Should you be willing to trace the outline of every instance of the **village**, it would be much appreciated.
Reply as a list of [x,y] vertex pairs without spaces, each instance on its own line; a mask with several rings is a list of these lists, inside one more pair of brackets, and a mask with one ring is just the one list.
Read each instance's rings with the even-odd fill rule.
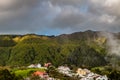
[[[60,73],[65,75],[69,77],[76,77],[76,80],[108,80],[108,77],[105,75],[101,75],[94,73],[89,70],[85,68],[84,69],[80,68],[78,68],[75,72],[72,70],[67,66],[60,66],[55,69]],[[43,71],[36,71],[31,75],[34,76],[38,76],[43,80],[62,80],[60,79],[49,76],[49,74],[47,72]],[[39,68],[46,69],[46,70],[53,65],[50,63],[45,63],[44,66],[41,66],[41,64],[32,64],[27,67],[30,68]],[[29,77],[24,80],[30,80]]]

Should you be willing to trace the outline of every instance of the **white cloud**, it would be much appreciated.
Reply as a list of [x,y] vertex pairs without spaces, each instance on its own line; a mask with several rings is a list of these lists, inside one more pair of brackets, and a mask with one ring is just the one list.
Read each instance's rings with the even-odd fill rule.
[[106,0],[105,2],[105,6],[109,7],[113,7],[120,4],[120,0]]
[[104,22],[105,23],[109,23],[109,24],[114,22],[116,18],[116,16],[112,16],[105,14],[100,17],[100,21]]

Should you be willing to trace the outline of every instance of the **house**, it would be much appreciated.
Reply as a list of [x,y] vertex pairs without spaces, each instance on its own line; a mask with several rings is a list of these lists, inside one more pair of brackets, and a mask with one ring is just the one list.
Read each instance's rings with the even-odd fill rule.
[[91,72],[86,75],[89,77],[93,76],[98,75],[92,72]]
[[96,75],[89,76],[85,76],[80,79],[81,80],[108,80],[107,76],[103,76],[95,74]]
[[36,67],[37,68],[41,68],[41,64],[37,64]]
[[29,68],[41,68],[41,64],[32,64],[27,67]]
[[87,74],[91,73],[91,71],[87,69],[83,69]]
[[48,67],[52,65],[50,62],[49,63],[45,63],[44,66],[44,67]]
[[27,67],[29,68],[34,68],[35,66],[36,65],[32,64]]
[[87,74],[86,70],[79,68],[78,69],[76,72],[77,72],[77,75],[81,76],[85,76]]
[[59,72],[68,76],[72,77],[74,74],[75,76],[75,74],[71,72],[70,68],[66,66],[59,66],[58,69]]
[[38,76],[42,78],[48,78],[48,74],[45,72],[37,71],[33,73],[33,76]]
[[93,77],[84,77],[79,80],[94,80]]
[[58,71],[62,73],[67,74],[71,71],[69,67],[65,66],[59,66],[58,69]]
[[57,79],[50,77],[48,78],[46,79],[48,80],[57,80]]
[[100,76],[96,77],[96,79],[94,80],[108,80],[108,79],[106,75],[104,76]]

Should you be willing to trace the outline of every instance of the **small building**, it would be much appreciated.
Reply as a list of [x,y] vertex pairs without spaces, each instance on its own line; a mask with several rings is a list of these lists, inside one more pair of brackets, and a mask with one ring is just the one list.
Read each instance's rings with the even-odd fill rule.
[[87,74],[91,73],[91,71],[87,69],[83,69]]
[[108,79],[106,75],[104,76],[100,76],[96,77],[96,79],[94,80],[108,80]]
[[78,68],[77,72],[76,70],[77,74],[78,75],[83,76],[87,74],[86,70],[84,70],[80,68]]
[[29,68],[41,68],[41,64],[32,64],[27,67]]
[[58,69],[59,72],[68,76],[72,77],[74,74],[75,76],[74,72],[73,74],[69,67],[65,66],[59,66]]
[[84,77],[79,80],[94,80],[93,77]]
[[45,63],[44,66],[44,67],[48,67],[52,65],[50,62],[49,63]]
[[41,68],[42,67],[41,64],[37,64],[36,67],[37,68]]
[[36,65],[32,64],[27,67],[29,68],[34,68],[35,66]]
[[58,69],[58,71],[62,73],[66,73],[66,74],[70,72],[71,71],[69,67],[65,66],[59,66]]
[[48,74],[45,72],[37,71],[33,73],[33,76],[38,76],[42,78],[48,78]]
[[98,75],[92,72],[90,72],[90,73],[86,75],[89,77],[96,75]]

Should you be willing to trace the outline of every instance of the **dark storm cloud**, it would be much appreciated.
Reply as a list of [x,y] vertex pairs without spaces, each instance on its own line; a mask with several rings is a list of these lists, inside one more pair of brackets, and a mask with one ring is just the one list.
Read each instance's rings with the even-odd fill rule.
[[32,25],[32,21],[33,23],[32,18],[34,21],[35,17],[37,19],[34,12],[37,10],[35,10],[43,0],[0,0],[0,32],[3,33],[9,33],[20,32],[18,33],[30,31],[29,29],[33,29],[34,26],[31,27],[30,25]]
[[73,31],[88,30],[88,29],[95,30],[105,30],[117,32],[120,31],[120,11],[119,9],[120,5],[120,1],[118,0],[0,0],[0,33],[19,33],[36,32],[51,28],[54,29],[60,29],[60,30],[64,29],[64,31],[68,29],[69,29],[69,32]]
[[[90,1],[86,0],[64,0],[60,1],[56,0],[52,0],[53,2],[55,1],[57,5],[57,1],[59,6],[59,3],[64,4],[65,4],[65,5],[61,7],[63,9],[60,14],[55,20],[53,24],[55,24],[56,27],[57,25],[63,28],[68,27],[75,31],[78,30],[78,31],[81,30],[85,30],[89,29],[94,30],[102,30],[116,32],[116,31],[119,32],[120,30],[120,25],[119,23],[120,19],[119,15],[120,17],[120,10],[117,8],[120,7],[120,1],[118,0],[89,0]],[[69,8],[65,8],[65,6],[70,6]],[[71,6],[73,7],[75,8],[71,8]],[[76,14],[76,10],[78,10],[77,12]],[[67,2],[69,3],[66,3]],[[77,5],[74,5],[75,4]],[[83,4],[85,5],[82,5]],[[64,10],[65,9],[67,10]],[[62,15],[64,16],[61,16]]]

